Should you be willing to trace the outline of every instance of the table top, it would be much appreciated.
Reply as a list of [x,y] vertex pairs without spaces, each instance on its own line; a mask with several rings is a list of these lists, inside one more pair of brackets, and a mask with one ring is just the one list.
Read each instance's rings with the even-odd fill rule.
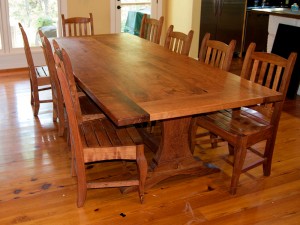
[[79,85],[101,108],[104,112],[115,124],[120,126],[150,121],[182,117],[229,108],[251,105],[267,102],[279,101],[283,100],[283,96],[279,93],[251,82],[231,73],[206,65],[194,59],[171,52],[163,47],[133,35],[124,33],[120,34],[109,34],[86,37],[69,37],[57,39],[58,44],[67,51],[71,59],[75,76]]

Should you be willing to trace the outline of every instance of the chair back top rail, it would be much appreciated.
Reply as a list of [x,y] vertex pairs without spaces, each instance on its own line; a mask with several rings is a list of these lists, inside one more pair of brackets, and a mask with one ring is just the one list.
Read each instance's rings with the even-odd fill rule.
[[174,27],[173,25],[170,25],[167,32],[164,46],[170,50],[174,52],[179,54],[188,56],[189,54],[190,49],[192,40],[193,38],[194,31],[192,30],[190,30],[188,34],[185,34],[181,32],[175,31],[173,31]]
[[251,43],[248,48],[243,64],[241,73],[241,77],[245,78],[276,91],[281,93],[286,96],[287,91],[294,65],[297,57],[297,53],[293,52],[289,55],[288,60],[278,55],[272,53],[260,52],[255,52],[255,44]]
[[164,18],[162,15],[159,20],[151,18],[150,17],[149,19],[147,14],[144,14],[142,19],[140,31],[140,37],[148,40],[157,44],[161,43],[160,42],[160,41],[162,30],[164,19]]
[[93,15],[91,14],[93,13],[89,13],[89,17],[88,18],[84,17],[79,17],[65,18],[64,14],[61,15],[62,21],[62,33],[63,37],[70,36],[81,36],[94,35]]
[[226,71],[229,71],[234,52],[234,51],[236,44],[236,40],[231,40],[229,44],[216,40],[210,40],[210,33],[206,33],[201,43],[201,46],[199,54],[199,61],[203,62],[212,66],[215,67],[222,69]]
[[[31,51],[29,44],[28,38],[26,33],[22,25],[21,24],[20,22],[19,25],[18,23],[23,39],[24,47],[27,63],[30,70],[31,74],[35,74],[35,68],[33,59]],[[35,80],[34,78],[33,80]]]

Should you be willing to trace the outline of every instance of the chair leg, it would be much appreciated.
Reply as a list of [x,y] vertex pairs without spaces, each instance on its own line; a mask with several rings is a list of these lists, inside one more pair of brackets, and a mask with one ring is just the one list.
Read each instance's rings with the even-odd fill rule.
[[76,163],[75,159],[76,160],[74,151],[71,145],[71,175],[72,177],[76,177],[77,175],[76,167]]
[[57,101],[53,95],[52,94],[53,104],[53,122],[57,122],[58,116],[58,112]]
[[266,160],[263,165],[263,170],[264,176],[270,176],[271,172],[271,169],[273,154],[275,142],[275,138],[270,138],[272,139],[268,139],[266,143],[266,147],[265,151],[264,156],[266,159]]
[[31,94],[31,98],[30,102],[32,106],[34,103],[34,99],[33,92],[34,94],[32,83],[30,79],[30,82]]
[[234,146],[233,146],[228,143],[228,145],[229,155],[233,156],[234,154]]
[[233,195],[236,194],[238,184],[240,175],[241,175],[247,151],[246,146],[246,142],[245,138],[240,138],[238,141],[237,145],[235,147],[235,152],[234,159],[232,176],[230,189],[229,193]]
[[198,128],[197,124],[197,120],[196,118],[192,118],[190,125],[189,132],[189,138],[190,148],[192,155],[194,152],[195,144],[195,140],[197,132],[197,128]]
[[33,87],[33,102],[34,116],[37,116],[39,111],[40,105],[39,96],[38,89],[37,87]]
[[78,208],[83,206],[86,199],[87,193],[87,185],[85,171],[85,165],[78,165],[78,162],[76,166],[77,176],[77,206]]
[[34,103],[34,107],[33,105],[34,109],[34,116],[38,116],[39,109],[40,107],[40,103],[36,101]]
[[58,128],[58,136],[61,137],[65,134],[64,133],[65,128],[64,123],[60,122],[60,121],[59,119]]
[[60,136],[60,137],[64,135],[66,127],[66,122],[64,112],[64,110],[62,110],[58,109],[58,136]]
[[147,161],[144,154],[144,146],[142,145],[138,145],[137,148],[137,165],[139,176],[139,188],[138,190],[141,203],[143,203],[144,199],[144,191],[147,174],[148,167],[147,165]]
[[218,136],[212,133],[210,133],[211,147],[213,148],[217,148],[218,138]]

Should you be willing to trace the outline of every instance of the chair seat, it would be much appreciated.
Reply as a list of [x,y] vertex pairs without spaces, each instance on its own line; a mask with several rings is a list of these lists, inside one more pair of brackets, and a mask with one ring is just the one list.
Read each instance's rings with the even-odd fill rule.
[[[105,117],[103,118],[97,119],[83,122],[82,127],[82,134],[84,135],[84,139],[83,145],[87,147],[116,147],[126,145],[134,145],[143,143],[143,141],[137,130],[133,126],[123,127],[118,127],[113,124],[110,120]],[[101,136],[101,142],[100,139]],[[136,158],[136,156],[133,157]]]
[[[39,87],[40,86],[51,85],[51,84],[48,68],[47,66],[37,66],[35,67],[37,82]],[[48,88],[51,89],[51,88],[52,87]]]
[[[231,109],[223,110],[207,114],[203,116],[199,116],[197,119],[197,124],[205,128],[218,135],[219,133],[223,138],[223,134],[226,133],[226,140],[230,143],[234,143],[237,136],[246,136],[256,135],[257,133],[261,134],[261,132],[265,130],[266,134],[269,132],[266,132],[272,128],[268,120],[268,118],[259,112],[253,109],[243,107],[236,109]],[[261,136],[261,135],[257,137],[256,142],[261,138],[262,140],[266,138],[266,136]],[[248,142],[248,146],[251,146],[253,143]]]

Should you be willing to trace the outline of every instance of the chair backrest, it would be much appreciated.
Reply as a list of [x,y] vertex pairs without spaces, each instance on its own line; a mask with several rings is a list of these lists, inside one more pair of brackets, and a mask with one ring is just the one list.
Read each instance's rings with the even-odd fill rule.
[[48,69],[50,76],[51,85],[52,89],[52,93],[57,100],[57,104],[59,104],[63,109],[63,98],[59,81],[57,75],[53,53],[51,45],[48,39],[41,30],[39,30],[39,34],[41,39],[42,46],[45,59]]
[[45,59],[48,69],[50,76],[51,86],[53,94],[58,98],[62,100],[62,96],[59,84],[58,78],[56,72],[55,64],[52,51],[51,45],[48,39],[40,29],[39,32],[38,30],[41,39],[42,47]]
[[62,35],[63,37],[70,36],[81,36],[94,35],[94,33],[93,18],[92,13],[89,13],[90,18],[84,17],[74,17],[65,19],[64,14],[61,15],[62,23]]
[[170,26],[168,29],[166,36],[164,47],[167,48],[172,51],[178,53],[182,55],[189,55],[189,53],[194,32],[193,30],[190,30],[188,34],[185,34],[181,32],[177,32],[173,31],[174,27],[175,26],[171,25]]
[[72,99],[74,106],[75,111],[77,120],[80,125],[83,121],[82,117],[82,113],[79,101],[79,98],[77,90],[76,84],[70,59],[68,55],[67,54],[66,59],[63,58],[62,51],[59,46],[57,42],[53,39],[54,57],[56,72],[58,67],[61,67],[67,78],[70,90],[72,94]]
[[33,59],[27,36],[27,35],[21,23],[18,23],[21,33],[23,38],[24,48],[25,53],[28,66],[30,75],[30,80],[31,78],[32,84],[33,86],[37,86],[37,80],[35,68]]
[[69,80],[67,73],[69,72],[71,66],[69,58],[64,49],[62,51],[58,50],[55,51],[54,56],[56,64],[56,68],[58,77],[63,95],[66,111],[67,111],[70,134],[69,136],[72,150],[74,153],[76,158],[77,174],[78,179],[85,179],[80,182],[86,182],[85,176],[81,176],[80,173],[84,173],[85,170],[84,165],[83,147],[82,142],[80,137],[79,122],[77,117],[75,104],[76,98],[78,102],[78,96],[76,97],[77,92],[73,92],[73,84]]
[[201,43],[201,46],[199,54],[199,61],[203,62],[212,66],[215,67],[219,68],[226,71],[229,71],[234,51],[236,44],[236,40],[231,40],[229,44],[227,44],[223,42],[215,40],[210,40],[210,33],[206,33]]
[[241,77],[247,79],[281,93],[286,96],[287,91],[294,66],[297,56],[297,53],[293,52],[289,55],[288,60],[278,55],[272,53],[262,52],[255,52],[256,43],[251,43],[248,48],[245,57],[241,73]]
[[140,31],[140,37],[148,40],[155,43],[159,44],[160,42],[161,35],[164,19],[164,18],[162,15],[159,20],[150,18],[149,19],[147,14],[144,14],[142,19]]

